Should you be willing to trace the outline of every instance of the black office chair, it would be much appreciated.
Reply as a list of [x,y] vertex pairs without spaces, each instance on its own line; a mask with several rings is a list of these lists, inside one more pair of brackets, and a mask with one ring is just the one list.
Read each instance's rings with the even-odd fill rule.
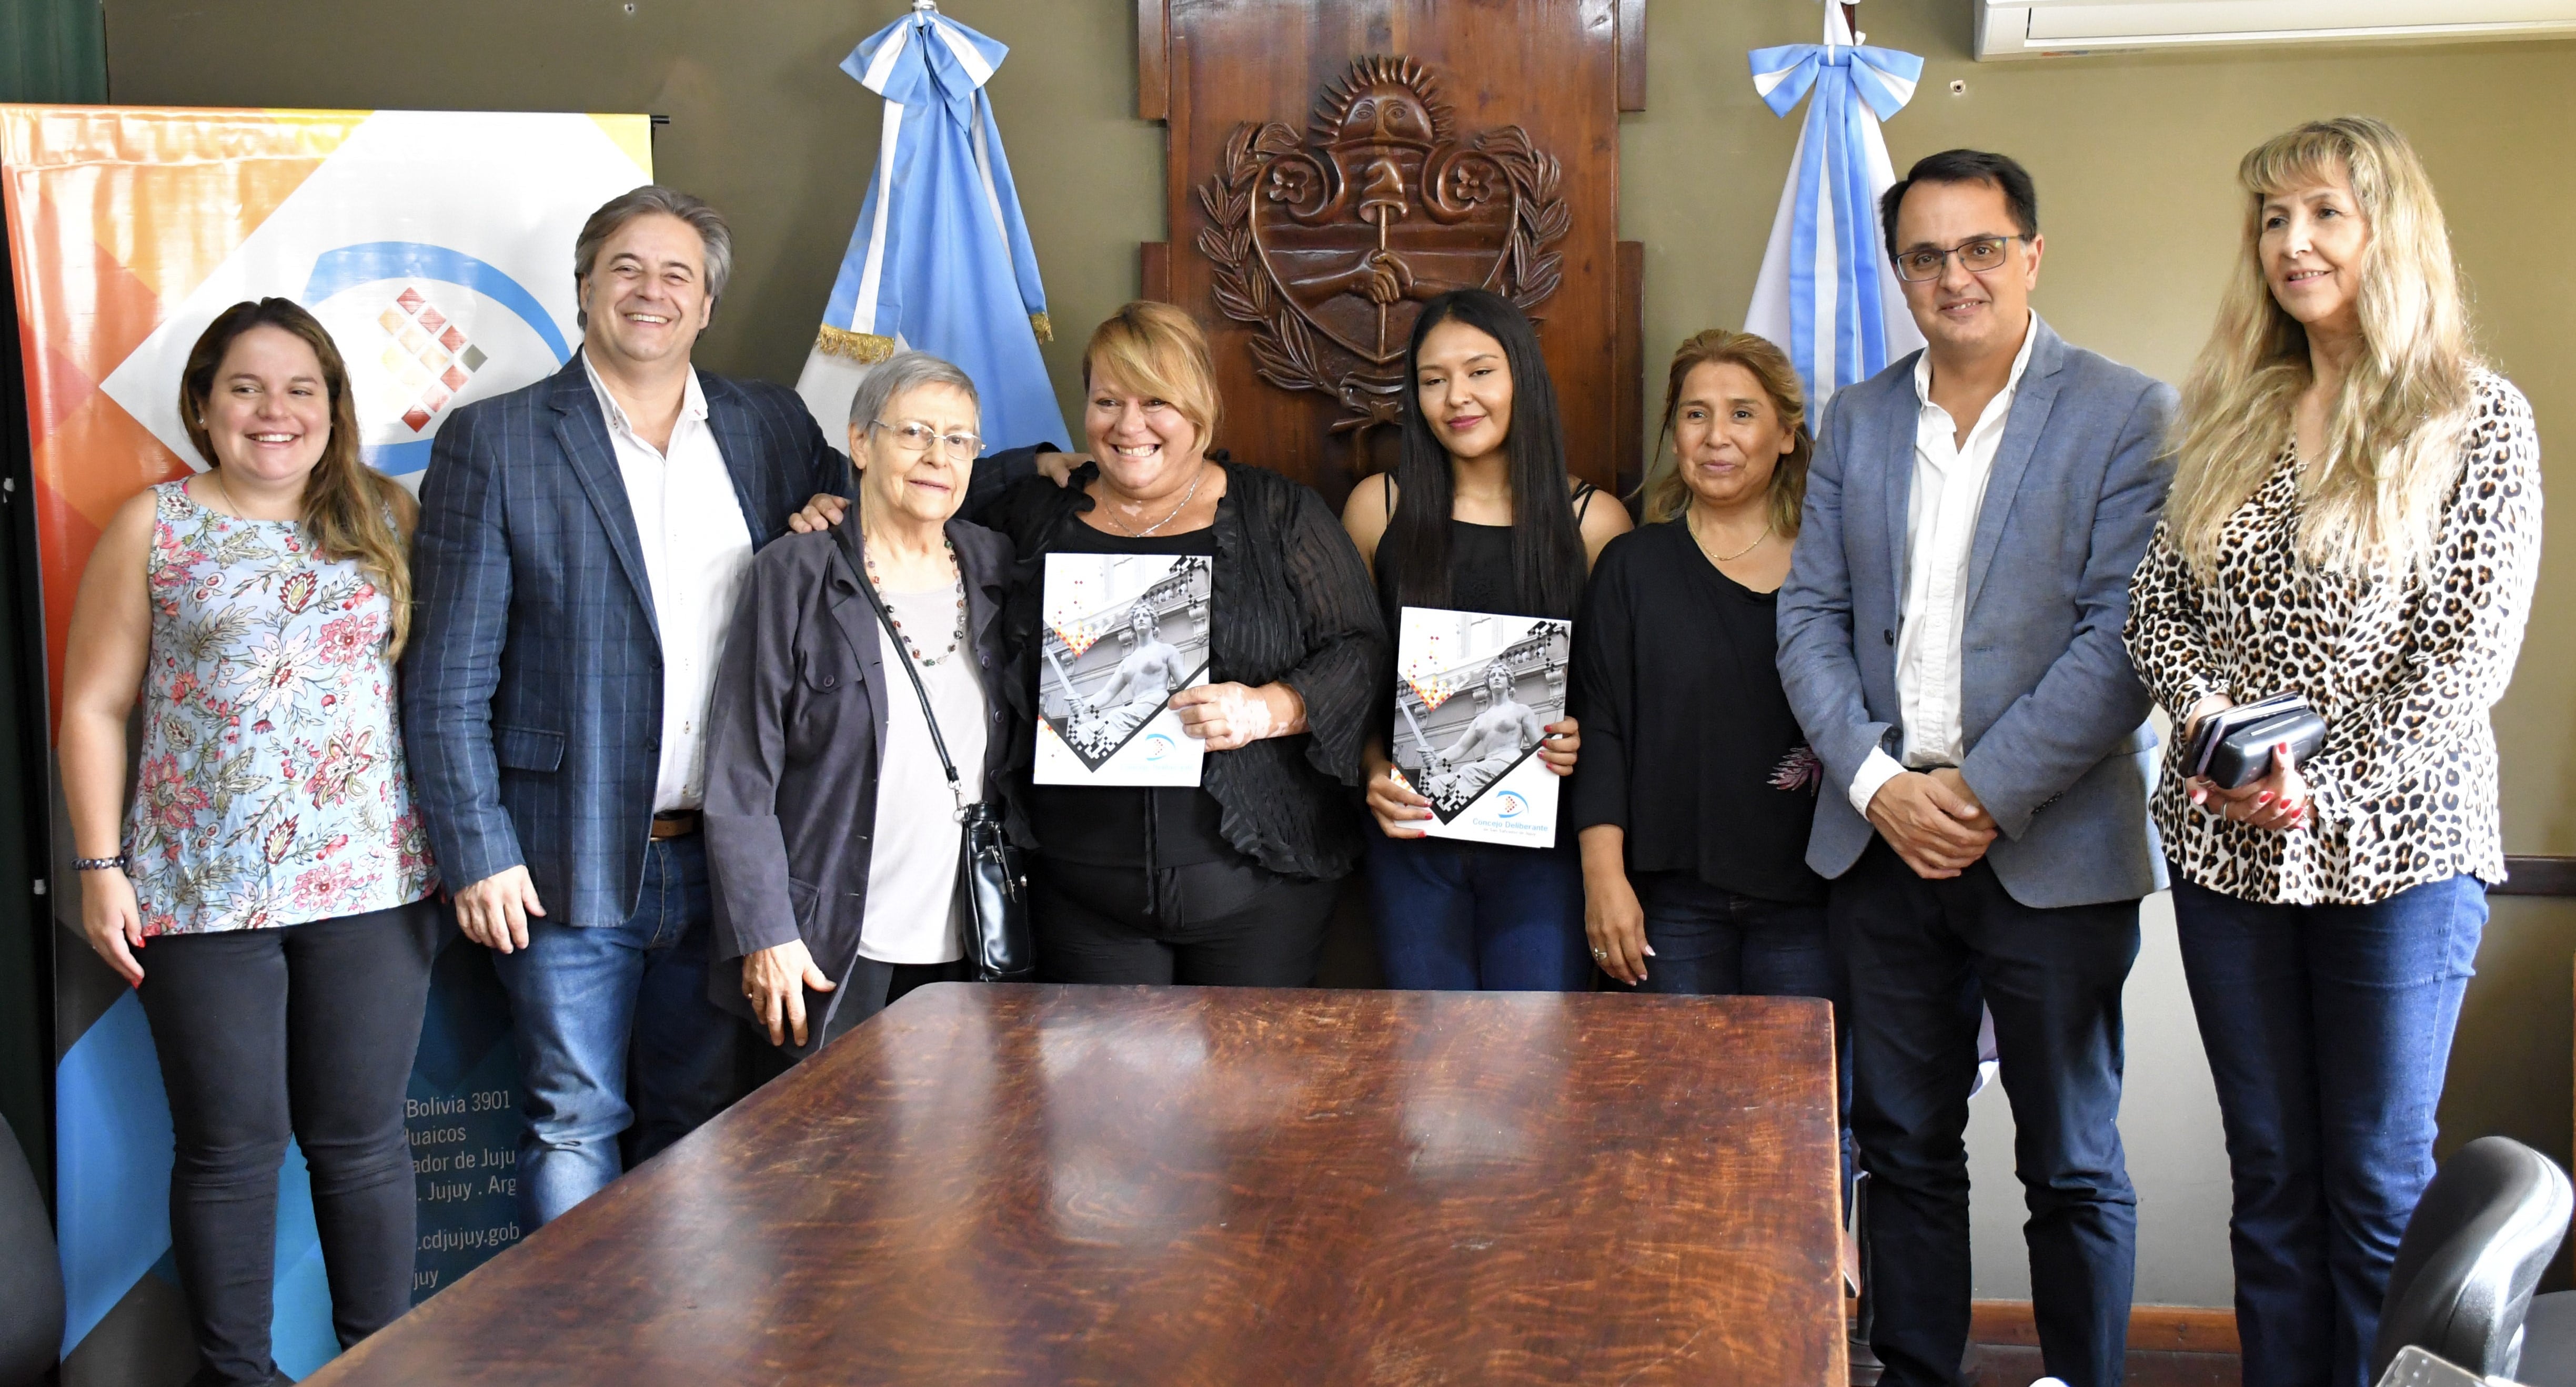
[[2530,1387],[2576,1387],[2576,1290],[2534,1296],[2525,1319],[2525,1336],[2519,1368],[2514,1379]]
[[2491,1135],[2463,1146],[2440,1168],[2410,1219],[2393,1265],[2372,1360],[2371,1379],[2377,1380],[2402,1348],[2412,1344],[2466,1370],[2511,1379],[2519,1367],[2532,1291],[2567,1230],[2576,1201],[2568,1176],[2546,1157],[2511,1139]]
[[65,1297],[57,1249],[45,1204],[24,1154],[4,1118],[0,1118],[0,1387],[30,1387],[45,1380],[55,1366],[64,1329]]

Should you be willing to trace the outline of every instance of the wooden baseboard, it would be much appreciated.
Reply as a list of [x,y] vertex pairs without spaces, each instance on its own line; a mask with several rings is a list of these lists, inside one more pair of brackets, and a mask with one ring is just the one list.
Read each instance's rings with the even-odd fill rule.
[[[2240,1351],[2234,1311],[2229,1308],[2213,1308],[2143,1305],[2131,1310],[2128,1347],[2134,1350],[2234,1354]],[[2039,1347],[2030,1301],[1980,1300],[1972,1303],[1971,1341],[2001,1346]]]
[[2492,895],[2576,896],[2576,856],[2510,856],[2504,859],[2509,879],[2488,889]]

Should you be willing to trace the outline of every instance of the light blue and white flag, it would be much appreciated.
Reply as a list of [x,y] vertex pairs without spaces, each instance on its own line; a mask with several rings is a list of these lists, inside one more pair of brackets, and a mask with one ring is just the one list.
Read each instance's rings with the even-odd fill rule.
[[1804,379],[1814,419],[1835,390],[1872,376],[1893,359],[1922,346],[1880,236],[1877,200],[1896,181],[1879,124],[1911,101],[1924,64],[1917,55],[1855,44],[1839,4],[1825,3],[1824,43],[1756,49],[1749,56],[1755,87],[1774,114],[1784,117],[1812,90],[1812,98],[1748,312],[1745,329],[1782,346]]
[[876,168],[798,390],[835,446],[845,440],[849,401],[867,367],[902,347],[929,352],[964,369],[979,389],[987,452],[1068,438],[1037,344],[1051,337],[1040,273],[984,86],[1007,54],[1007,47],[924,6],[861,42],[840,68],[886,100]]

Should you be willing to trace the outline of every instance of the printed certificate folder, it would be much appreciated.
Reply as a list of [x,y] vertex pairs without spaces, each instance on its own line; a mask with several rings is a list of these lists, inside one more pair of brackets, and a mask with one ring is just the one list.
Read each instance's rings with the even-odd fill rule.
[[1570,621],[1405,606],[1399,619],[1393,750],[1396,765],[1412,788],[1433,802],[1428,835],[1506,845],[1549,846],[1555,843],[1560,779],[1536,756],[1546,726],[1563,718],[1569,672]]
[[1050,785],[1196,787],[1200,782],[1204,745],[1185,731],[1168,701],[1178,690],[1208,684],[1212,560],[1202,555],[1056,554],[1045,560],[1034,781]]

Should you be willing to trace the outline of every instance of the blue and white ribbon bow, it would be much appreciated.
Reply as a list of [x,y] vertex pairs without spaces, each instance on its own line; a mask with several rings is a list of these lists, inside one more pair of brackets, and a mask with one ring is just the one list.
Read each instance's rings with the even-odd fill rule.
[[1879,124],[1911,101],[1924,65],[1916,55],[1855,44],[1838,4],[1826,3],[1825,43],[1762,48],[1749,54],[1755,88],[1772,111],[1783,118],[1811,91],[1813,95],[1747,316],[1746,330],[1771,339],[1788,353],[1808,388],[1812,419],[1835,390],[1875,374],[1892,358],[1922,345],[1881,242],[1876,202],[1895,179]]
[[1039,269],[985,87],[1009,50],[1006,46],[926,8],[898,20],[861,42],[840,67],[885,101],[876,168],[799,388],[830,439],[842,440],[849,398],[865,366],[903,346],[932,353],[966,370],[982,399],[982,431],[991,451],[1067,438],[1037,345],[1051,335]]

